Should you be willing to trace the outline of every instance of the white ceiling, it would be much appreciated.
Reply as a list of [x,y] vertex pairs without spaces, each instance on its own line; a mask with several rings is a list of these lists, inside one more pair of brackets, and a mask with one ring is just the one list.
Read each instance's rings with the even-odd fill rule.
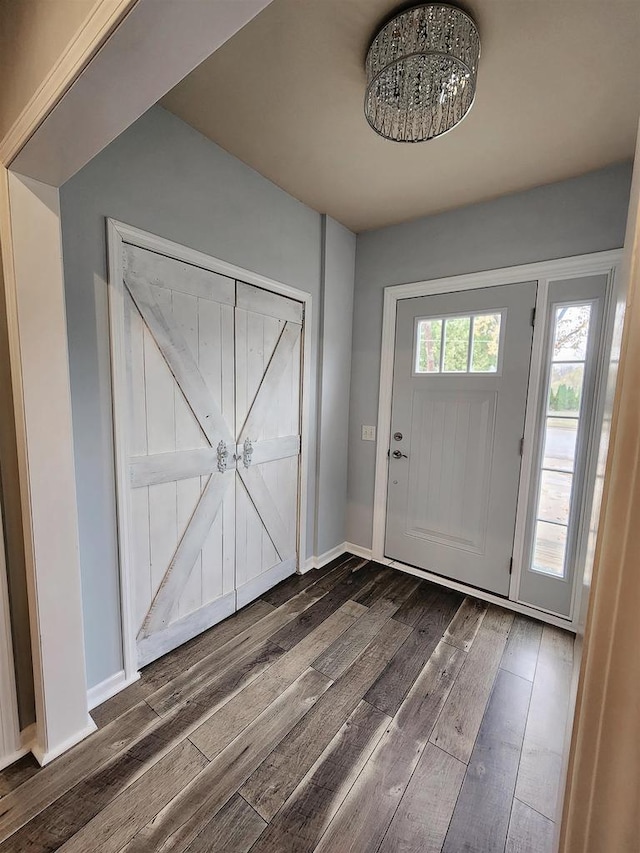
[[640,111],[640,0],[472,0],[464,6],[478,22],[482,44],[476,102],[464,122],[442,138],[411,146],[381,140],[368,126],[363,114],[364,56],[378,25],[399,3],[388,0],[276,0],[164,97],[162,105],[300,200],[321,212],[326,212],[356,232],[395,223],[577,175],[632,156]]

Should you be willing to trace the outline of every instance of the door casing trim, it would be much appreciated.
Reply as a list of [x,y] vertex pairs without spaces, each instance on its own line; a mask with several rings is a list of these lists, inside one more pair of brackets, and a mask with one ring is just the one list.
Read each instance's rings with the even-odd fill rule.
[[[396,320],[398,301],[404,299],[534,281],[538,282],[536,318],[545,318],[549,282],[601,274],[607,275],[607,292],[601,349],[599,356],[594,409],[595,415],[591,430],[585,492],[592,490],[598,453],[593,426],[602,420],[607,371],[614,316],[613,284],[622,258],[622,249],[607,251],[473,273],[388,286],[384,288],[383,319],[373,515],[372,560],[389,563],[384,554],[388,475],[387,453],[390,443]],[[525,425],[525,430],[514,544],[514,557],[508,602],[528,607],[528,612],[539,612],[519,601],[519,589],[525,543],[525,530],[534,460],[533,456],[537,406],[541,390],[545,332],[545,322],[536,322],[534,329]],[[582,590],[581,575],[576,572],[571,609],[569,618],[560,614],[547,614],[569,628],[575,629]],[[583,501],[579,530],[578,558],[584,560],[591,501]],[[434,575],[431,579],[441,582],[445,580]]]
[[129,551],[128,469],[126,451],[126,373],[123,330],[123,310],[121,288],[124,243],[155,252],[296,300],[304,304],[303,327],[303,348],[301,418],[301,443],[298,500],[298,573],[305,571],[307,536],[307,488],[311,439],[311,417],[312,295],[306,292],[127,224],[108,218],[107,225],[109,318],[111,357],[114,446],[117,505],[117,529],[118,541],[123,661],[126,684],[136,678],[138,673],[136,634],[132,596],[133,581]]

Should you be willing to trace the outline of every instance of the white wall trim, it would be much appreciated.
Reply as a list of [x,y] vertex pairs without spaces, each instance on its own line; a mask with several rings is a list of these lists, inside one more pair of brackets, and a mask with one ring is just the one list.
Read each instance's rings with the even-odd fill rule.
[[311,570],[322,568],[333,560],[342,555],[347,550],[346,543],[340,543],[340,544],[318,556],[309,557],[301,566],[298,574],[303,574]]
[[[384,289],[384,297],[374,496],[372,545],[371,552],[373,560],[384,563],[388,474],[387,454],[390,438],[397,303],[402,299],[538,280],[537,317],[542,320],[546,315],[546,301],[549,282],[605,273],[611,283],[622,257],[620,249],[455,276],[390,286]],[[540,369],[544,353],[544,322],[538,322],[535,327],[525,428],[525,442],[518,499],[518,513],[514,546],[514,570],[508,596],[513,603],[517,600],[523,551],[526,514],[532,473],[534,444],[532,440],[535,429],[538,397],[540,390]],[[600,382],[595,412],[602,413],[604,388]],[[573,628],[573,622],[553,614],[545,614],[550,619],[557,619],[559,624]],[[522,611],[543,618],[544,613],[519,603],[517,607],[525,607]],[[571,615],[575,615],[579,592],[575,594]],[[574,580],[576,587],[581,586],[581,578],[577,576]],[[482,597],[479,592],[465,587],[472,594]],[[497,597],[496,601],[507,607],[505,600]],[[428,576],[439,583],[438,576]]]
[[24,756],[32,752],[33,745],[35,741],[36,733],[36,726],[34,722],[21,732],[18,741],[19,745],[14,752],[0,757],[0,771],[14,763]]
[[298,512],[298,566],[306,571],[307,525],[307,490],[310,449],[312,443],[311,402],[312,326],[312,295],[306,292],[164,238],[112,219],[107,219],[109,315],[111,346],[111,355],[118,536],[123,645],[123,664],[127,681],[133,679],[138,670],[137,644],[131,591],[133,587],[129,549],[129,478],[126,448],[126,366],[125,362],[123,284],[122,280],[123,258],[123,247],[125,243],[155,252],[296,300],[304,304],[301,436]]
[[[372,554],[372,549],[367,548],[350,542],[345,542],[342,547],[344,551],[365,559],[373,560],[375,559]],[[380,562],[389,566],[390,562],[385,558],[380,561],[376,560],[376,562]]]
[[11,763],[22,749],[18,714],[10,615],[2,517],[0,512],[0,768]]
[[88,715],[86,726],[64,741],[58,743],[54,749],[43,751],[37,743],[32,746],[31,751],[39,764],[43,767],[82,741],[97,730],[95,722]]
[[604,251],[539,262],[434,279],[388,286],[384,290],[394,297],[394,301],[400,299],[482,288],[542,279],[551,279],[555,280],[608,273],[612,266],[618,265],[622,257],[622,249]]
[[137,0],[97,0],[94,7],[66,47],[52,68],[0,143],[0,162],[8,166],[24,145],[59,101],[62,92],[66,91],[95,54],[100,44],[104,42]]
[[71,62],[63,62],[48,86],[44,98],[35,98],[26,120],[14,132],[11,147],[5,154],[16,171],[58,187],[65,182],[265,7],[271,0],[208,0],[204,2],[141,0],[103,0],[95,8],[72,52]]
[[[81,740],[87,725],[86,687],[76,498],[67,335],[60,234],[58,189],[7,172],[8,184],[7,208],[2,210],[3,259],[14,391],[27,582],[35,694],[37,751],[44,756],[76,738]],[[34,251],[33,236],[38,240],[38,251]]]
[[94,709],[124,689],[137,681],[140,677],[140,673],[135,673],[133,677],[127,678],[124,670],[121,670],[98,684],[88,689],[87,694],[87,698],[89,711]]

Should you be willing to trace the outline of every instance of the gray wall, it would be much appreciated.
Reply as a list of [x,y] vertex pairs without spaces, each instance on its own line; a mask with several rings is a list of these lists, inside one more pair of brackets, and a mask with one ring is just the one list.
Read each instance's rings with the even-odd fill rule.
[[347,481],[347,442],[349,414],[351,348],[353,309],[353,287],[355,266],[356,236],[329,217],[323,217],[323,292],[320,340],[321,354],[321,373],[319,391],[320,409],[319,414],[318,451],[317,516],[315,554],[319,556],[345,541]]
[[620,164],[580,177],[400,225],[363,233],[357,237],[349,441],[347,540],[367,548],[371,546],[375,461],[375,444],[360,440],[360,424],[377,424],[383,296],[385,286],[504,267],[617,248],[623,245],[631,179],[631,164]]
[[[105,217],[112,217],[306,291],[313,296],[313,375],[311,423],[316,424],[318,415],[316,379],[323,376],[317,361],[323,268],[332,266],[323,259],[323,217],[294,199],[166,111],[154,107],[60,189],[80,538],[88,686],[95,685],[122,669],[113,459],[106,273]],[[340,310],[339,305],[344,296],[349,313],[353,281],[349,279],[352,262],[338,238],[336,264],[328,288],[327,317]],[[314,550],[316,509],[315,436],[309,449],[310,473],[308,485],[308,557]],[[330,531],[342,528],[330,505],[323,514],[323,542],[333,548]],[[348,396],[349,372],[345,370],[338,399]],[[342,516],[347,476],[343,476],[342,493],[334,505]],[[333,436],[341,454],[345,455],[347,434]],[[336,344],[343,353],[348,346],[344,339]],[[331,420],[330,401],[322,416]]]

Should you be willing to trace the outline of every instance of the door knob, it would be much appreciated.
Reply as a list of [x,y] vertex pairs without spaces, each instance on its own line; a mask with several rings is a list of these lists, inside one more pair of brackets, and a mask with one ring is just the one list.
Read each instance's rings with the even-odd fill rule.
[[403,454],[400,450],[396,450],[392,452],[392,454],[393,458],[398,459],[404,458],[408,458],[407,454]]

